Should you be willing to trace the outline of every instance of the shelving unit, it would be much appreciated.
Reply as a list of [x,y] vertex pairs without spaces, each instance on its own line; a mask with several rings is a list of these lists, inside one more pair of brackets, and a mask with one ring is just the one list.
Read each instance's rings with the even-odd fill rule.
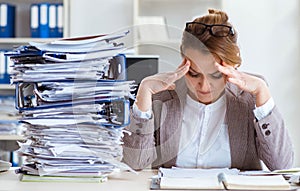
[[[31,41],[42,42],[48,42],[54,40],[56,39],[54,38],[31,38],[30,29],[30,8],[31,4],[36,3],[48,2],[53,3],[63,3],[64,9],[64,31],[63,36],[65,37],[69,37],[69,6],[70,0],[29,0],[23,1],[25,0],[0,0],[0,3],[8,3],[13,5],[16,7],[15,14],[15,31],[16,37],[14,38],[0,38],[0,49],[3,50],[10,50],[19,46],[29,44],[27,43]],[[4,90],[13,90],[14,88],[15,87],[8,84],[0,84],[0,93]]]
[[[69,6],[70,0],[25,0],[27,1],[21,0],[0,0],[0,3],[9,3],[16,6],[15,25],[16,42],[17,41],[23,41],[22,39],[25,38],[25,39],[31,37],[30,32],[30,8],[31,4],[36,3],[48,2],[49,3],[63,3],[64,7],[64,32],[63,36],[66,37],[69,35]],[[7,40],[4,38],[0,38],[0,42],[1,44],[3,39],[5,43]],[[18,40],[20,37],[21,39],[22,40]]]
[[[156,54],[160,55],[160,66],[159,70],[160,72],[172,70],[177,67],[181,59],[180,50],[181,35],[185,25],[185,23],[200,15],[206,14],[209,8],[213,8],[220,9],[222,6],[222,2],[218,0],[189,0],[185,1],[177,0],[134,0],[133,5],[134,40],[135,52],[138,54]],[[141,29],[143,26],[140,19],[142,17],[144,21],[148,16],[150,21],[153,17],[157,17],[161,22],[162,18],[165,22],[163,27],[160,23],[156,27],[155,24],[149,25],[149,30]],[[157,41],[157,33],[153,34],[153,37],[146,40],[140,38],[142,34],[141,35],[142,30],[150,33],[145,36],[150,36],[154,29],[158,32],[167,33],[167,38],[161,38]]]

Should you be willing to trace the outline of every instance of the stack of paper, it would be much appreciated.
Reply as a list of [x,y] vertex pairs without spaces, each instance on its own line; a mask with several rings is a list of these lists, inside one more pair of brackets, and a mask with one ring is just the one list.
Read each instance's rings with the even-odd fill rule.
[[[54,181],[71,180],[56,177],[97,178],[95,182],[101,182],[110,173],[118,169],[130,169],[125,164],[121,163],[122,153],[121,138],[123,134],[123,127],[129,124],[129,98],[135,98],[131,93],[136,88],[133,81],[126,81],[125,68],[125,56],[118,54],[122,49],[123,45],[114,43],[113,40],[125,36],[127,32],[123,33],[82,38],[65,39],[52,42],[46,44],[32,43],[28,46],[22,46],[13,51],[8,53],[14,62],[11,79],[16,84],[17,108],[23,113],[20,121],[27,130],[25,135],[28,139],[26,143],[20,144],[19,154],[27,157],[28,164],[23,165],[17,172],[23,173],[22,177],[24,181],[33,179],[25,175],[37,175],[45,177],[45,181]],[[90,182],[90,179],[79,180]],[[40,176],[38,180],[42,181]]]

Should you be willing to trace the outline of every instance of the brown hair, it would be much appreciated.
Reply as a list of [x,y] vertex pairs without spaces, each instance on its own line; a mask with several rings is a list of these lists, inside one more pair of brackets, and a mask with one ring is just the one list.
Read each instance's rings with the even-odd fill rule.
[[[190,32],[184,31],[182,37],[181,48],[180,46],[182,56],[184,56],[184,50],[190,48],[197,49],[204,53],[211,53],[217,58],[222,60],[226,63],[233,66],[239,66],[241,63],[240,51],[237,45],[237,33],[234,29],[234,35],[229,35],[225,37],[217,37],[210,34],[208,30],[203,33],[204,34],[194,36],[193,30],[196,30],[192,28]],[[209,25],[216,24],[222,24],[233,27],[228,21],[228,17],[225,12],[213,9],[209,9],[207,15],[194,19],[193,22],[199,22],[204,23]]]

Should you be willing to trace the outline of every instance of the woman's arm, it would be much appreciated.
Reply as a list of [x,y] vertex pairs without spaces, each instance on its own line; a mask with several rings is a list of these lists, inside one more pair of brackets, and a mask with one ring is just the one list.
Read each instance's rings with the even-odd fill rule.
[[266,165],[270,170],[283,169],[291,168],[293,166],[294,158],[294,154],[292,142],[287,130],[285,127],[284,122],[280,113],[279,112],[277,107],[275,106],[269,115],[264,118],[260,120],[255,120],[254,124],[257,134],[257,138],[256,142],[259,156],[260,158]]
[[[154,115],[153,113],[150,119],[140,117],[131,109],[130,125],[126,128],[132,135],[125,134],[123,138],[124,145],[123,146],[123,161],[125,162],[134,169],[143,169],[149,166],[154,162],[157,157],[155,145],[154,134]],[[174,82],[183,77],[189,70],[190,62],[184,59],[178,68],[173,72],[162,73],[147,77],[143,79],[140,85],[136,98],[135,104],[138,110],[142,112],[146,112],[152,109],[152,95],[167,90],[175,89],[175,85]]]

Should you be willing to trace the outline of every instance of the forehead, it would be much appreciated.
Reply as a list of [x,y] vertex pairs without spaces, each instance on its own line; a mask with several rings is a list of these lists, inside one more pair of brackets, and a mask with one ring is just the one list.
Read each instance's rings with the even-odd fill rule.
[[185,57],[189,60],[191,61],[191,69],[197,72],[212,73],[217,71],[217,69],[214,64],[216,61],[213,55],[209,53],[203,53],[198,50],[192,49],[187,49],[185,52]]

